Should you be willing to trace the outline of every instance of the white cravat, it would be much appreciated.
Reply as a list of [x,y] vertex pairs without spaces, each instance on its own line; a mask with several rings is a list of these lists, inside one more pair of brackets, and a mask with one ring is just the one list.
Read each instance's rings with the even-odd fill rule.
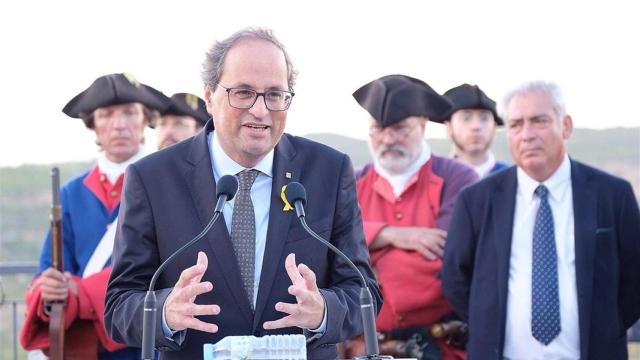
[[140,145],[138,153],[137,153],[127,160],[120,163],[116,163],[108,159],[104,151],[99,151],[97,158],[97,162],[100,172],[101,173],[106,175],[111,184],[115,184],[119,176],[125,172],[127,166],[135,162],[140,159],[146,155],[143,145]]
[[374,155],[374,168],[379,175],[388,181],[392,188],[395,196],[399,197],[405,189],[408,182],[421,168],[425,164],[430,160],[431,154],[430,147],[427,141],[423,139],[421,152],[417,160],[407,167],[407,168],[402,174],[392,174],[382,167]]
[[505,334],[504,357],[510,359],[545,359],[580,359],[580,345],[576,278],[575,271],[575,245],[573,203],[571,179],[571,170],[569,158],[565,155],[563,162],[553,175],[542,183],[549,189],[549,204],[552,211],[558,259],[558,277],[560,309],[561,333],[546,347],[535,339],[531,333],[532,255],[532,237],[535,218],[540,201],[534,194],[535,188],[541,184],[528,176],[521,168],[517,169],[517,188],[508,283],[507,312]]
[[495,165],[496,162],[493,153],[489,151],[487,154],[487,159],[484,163],[477,165],[472,166],[475,171],[478,175],[480,179],[488,175],[491,171]]

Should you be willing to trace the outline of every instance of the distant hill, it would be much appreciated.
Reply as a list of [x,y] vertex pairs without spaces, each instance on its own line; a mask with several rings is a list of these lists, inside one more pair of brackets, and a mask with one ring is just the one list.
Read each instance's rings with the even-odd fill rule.
[[[48,226],[50,199],[50,165],[26,165],[15,168],[7,167],[0,168],[0,261],[37,261],[44,234]],[[640,195],[640,128],[613,128],[615,129],[597,130],[576,129],[569,143],[570,153],[573,158],[604,169],[609,172],[626,179],[632,183],[637,196]],[[366,141],[333,134],[309,134],[309,138],[331,146],[350,155],[355,166],[360,166],[371,160]],[[68,163],[60,164],[61,176],[64,181],[87,170],[91,163]],[[494,152],[497,158],[511,163],[503,133],[497,133],[494,145]],[[433,152],[446,155],[450,152],[449,141],[444,139],[429,139]]]

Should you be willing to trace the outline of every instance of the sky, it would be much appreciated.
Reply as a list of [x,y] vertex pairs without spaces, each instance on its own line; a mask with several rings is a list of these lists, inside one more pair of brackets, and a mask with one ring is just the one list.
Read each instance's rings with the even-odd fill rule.
[[[204,53],[213,42],[247,26],[270,27],[287,49],[299,73],[295,97],[289,111],[286,131],[296,135],[326,132],[362,139],[367,137],[367,114],[351,97],[352,92],[372,79],[391,74],[404,74],[422,79],[441,93],[462,83],[478,84],[492,99],[499,100],[509,88],[525,80],[540,79],[555,81],[563,88],[567,107],[577,128],[631,127],[640,125],[635,107],[640,91],[640,55],[638,41],[640,26],[633,2],[620,0],[571,2],[542,0],[538,1],[392,1],[362,0],[324,1],[230,1],[66,0],[62,1],[22,0],[0,2],[0,96],[3,112],[0,136],[0,166],[16,166],[27,163],[53,163],[93,159],[96,154],[95,136],[77,119],[69,118],[60,111],[64,105],[101,75],[119,72],[131,72],[138,80],[170,95],[176,92],[190,92],[203,96],[202,83],[199,76]],[[427,137],[444,137],[443,125],[433,123],[427,126]],[[147,132],[148,151],[155,146],[154,131]]]

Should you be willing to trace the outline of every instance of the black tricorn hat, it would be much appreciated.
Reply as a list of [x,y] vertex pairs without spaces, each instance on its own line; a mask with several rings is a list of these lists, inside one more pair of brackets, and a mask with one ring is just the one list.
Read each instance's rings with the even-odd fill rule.
[[133,76],[123,73],[105,75],[98,78],[86,89],[77,95],[66,104],[62,111],[69,116],[75,118],[81,118],[85,119],[91,117],[91,113],[98,108],[114,105],[136,102],[141,103],[151,110],[163,111],[170,105],[170,99],[161,92],[147,85],[138,82]]
[[453,113],[462,109],[483,109],[492,112],[496,123],[500,126],[504,125],[503,120],[498,115],[496,109],[496,103],[491,99],[476,85],[464,84],[453,88],[444,93],[444,97],[450,100],[454,105],[454,107],[450,114],[446,117],[448,121],[453,114]]
[[209,112],[208,114],[204,100],[193,94],[187,93],[177,93],[171,96],[171,104],[161,115],[191,116],[196,120],[200,126],[204,126],[210,117]]
[[445,116],[451,112],[452,105],[448,100],[440,95],[423,81],[404,75],[388,75],[375,80],[363,86],[354,92],[353,96],[360,105],[383,127],[390,126],[411,116],[427,116],[430,121],[443,122]]

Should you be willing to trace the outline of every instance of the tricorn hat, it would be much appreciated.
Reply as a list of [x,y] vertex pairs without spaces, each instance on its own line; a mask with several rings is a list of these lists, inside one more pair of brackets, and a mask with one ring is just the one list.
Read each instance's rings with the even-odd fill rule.
[[426,116],[432,121],[443,122],[444,116],[450,113],[452,105],[448,100],[440,95],[423,81],[405,75],[388,75],[375,80],[361,87],[352,94],[355,99],[382,127],[390,126],[411,116]]
[[187,93],[176,93],[170,97],[171,102],[170,106],[161,115],[191,116],[197,121],[200,126],[204,126],[210,117],[209,112],[208,114],[204,100],[193,94]]
[[170,105],[170,99],[161,92],[147,85],[140,83],[132,75],[121,73],[101,76],[94,81],[88,88],[77,95],[66,104],[62,111],[69,116],[75,118],[85,118],[90,117],[92,112],[98,108],[114,105],[136,102],[141,103],[151,110],[163,111]]
[[451,112],[447,117],[448,121],[455,111],[463,109],[483,109],[492,112],[495,120],[496,124],[500,126],[504,124],[502,119],[498,115],[496,109],[496,103],[491,99],[476,85],[464,84],[453,88],[444,93],[444,97],[450,100],[454,105],[454,107]]

